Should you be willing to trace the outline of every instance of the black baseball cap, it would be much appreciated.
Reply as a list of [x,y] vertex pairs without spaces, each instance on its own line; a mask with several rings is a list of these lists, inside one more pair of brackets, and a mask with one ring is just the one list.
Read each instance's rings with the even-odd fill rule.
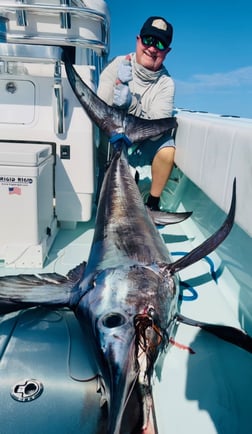
[[157,38],[162,42],[168,47],[170,44],[172,40],[173,33],[173,29],[172,25],[163,18],[158,16],[153,16],[148,18],[141,29],[140,34],[141,37],[148,36],[153,36]]

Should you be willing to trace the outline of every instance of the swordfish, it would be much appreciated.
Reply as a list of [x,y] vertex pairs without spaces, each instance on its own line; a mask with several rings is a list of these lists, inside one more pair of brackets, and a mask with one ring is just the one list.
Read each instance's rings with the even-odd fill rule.
[[[147,212],[136,184],[130,173],[123,147],[115,153],[105,176],[98,205],[94,235],[87,264],[82,264],[69,272],[67,276],[52,274],[5,276],[0,279],[0,314],[11,312],[35,306],[43,306],[51,309],[65,307],[72,309],[80,323],[84,333],[90,335],[98,356],[98,361],[106,392],[108,411],[108,423],[107,434],[120,434],[123,420],[124,433],[157,433],[154,405],[152,400],[151,385],[153,370],[157,359],[167,346],[174,333],[178,322],[198,326],[252,353],[252,340],[245,332],[228,326],[205,324],[181,316],[178,307],[179,286],[177,276],[177,272],[201,259],[215,249],[226,237],[232,228],[235,211],[235,182],[233,189],[232,201],[229,213],[221,228],[202,244],[175,262],[171,262],[169,252],[152,220]],[[123,419],[127,403],[129,406],[134,392],[137,397],[137,413],[139,418],[132,429],[131,421]]]
[[[228,235],[234,222],[236,193],[234,181],[230,210],[224,223],[209,239],[175,262],[171,262],[168,250],[144,205],[137,186],[130,173],[125,152],[125,144],[129,139],[122,136],[116,142],[116,150],[104,178],[97,210],[94,235],[87,264],[82,264],[69,272],[67,276],[52,274],[7,276],[0,278],[0,314],[11,312],[35,306],[54,308],[68,307],[74,312],[84,332],[89,335],[96,350],[98,363],[105,387],[108,412],[107,434],[138,433],[147,432],[153,434],[158,432],[152,395],[152,376],[158,356],[162,353],[175,333],[176,327],[179,322],[200,327],[252,353],[252,339],[243,331],[232,327],[208,324],[180,316],[178,299],[179,293],[178,272],[196,262],[214,250]],[[130,418],[125,419],[125,412],[133,399],[138,413],[133,427]]]

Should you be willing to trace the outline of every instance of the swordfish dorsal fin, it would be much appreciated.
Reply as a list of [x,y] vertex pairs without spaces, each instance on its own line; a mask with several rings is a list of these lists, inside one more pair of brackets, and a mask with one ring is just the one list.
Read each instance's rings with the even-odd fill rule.
[[65,307],[69,307],[73,294],[73,290],[79,281],[83,274],[85,266],[85,262],[84,262],[71,271],[65,276],[55,273],[47,273],[35,275],[17,275],[5,276],[0,278],[0,315],[35,306],[45,306],[49,308]]
[[67,52],[67,48],[64,48],[63,54],[63,58],[68,79],[71,86],[80,103],[94,123],[110,138],[117,133],[124,133],[132,143],[136,142],[140,142],[148,138],[154,137],[169,131],[177,126],[176,118],[172,117],[154,120],[142,119],[126,113],[126,111],[108,105],[95,94],[84,82],[74,68],[70,60]]
[[209,254],[217,248],[221,244],[231,231],[234,221],[235,214],[236,200],[236,179],[234,179],[233,184],[233,188],[231,204],[228,214],[222,226],[211,236],[204,242],[199,246],[194,249],[189,253],[183,257],[176,261],[172,263],[167,265],[168,270],[173,274],[189,266],[198,261]]

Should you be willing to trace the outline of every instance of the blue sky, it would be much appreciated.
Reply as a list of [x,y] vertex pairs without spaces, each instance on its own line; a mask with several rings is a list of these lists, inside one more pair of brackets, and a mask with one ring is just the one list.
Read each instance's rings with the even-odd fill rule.
[[159,15],[165,17],[174,26],[174,36],[172,44],[172,51],[166,56],[165,65],[176,83],[175,106],[181,108],[206,111],[221,114],[233,115],[252,118],[252,0],[240,0],[236,2],[225,0],[213,0],[209,1],[199,0],[155,0],[151,2],[147,0],[128,0],[124,2],[117,0],[106,0],[110,10],[111,24],[111,39],[110,58],[120,54],[126,54],[135,50],[136,37],[144,21],[151,15]]

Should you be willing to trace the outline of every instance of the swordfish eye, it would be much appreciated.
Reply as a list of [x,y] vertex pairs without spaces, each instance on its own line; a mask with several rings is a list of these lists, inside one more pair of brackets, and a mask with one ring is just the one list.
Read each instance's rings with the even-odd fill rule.
[[125,316],[118,312],[113,312],[106,314],[102,319],[102,323],[104,327],[108,328],[112,328],[119,327],[125,324],[126,323],[126,319]]

